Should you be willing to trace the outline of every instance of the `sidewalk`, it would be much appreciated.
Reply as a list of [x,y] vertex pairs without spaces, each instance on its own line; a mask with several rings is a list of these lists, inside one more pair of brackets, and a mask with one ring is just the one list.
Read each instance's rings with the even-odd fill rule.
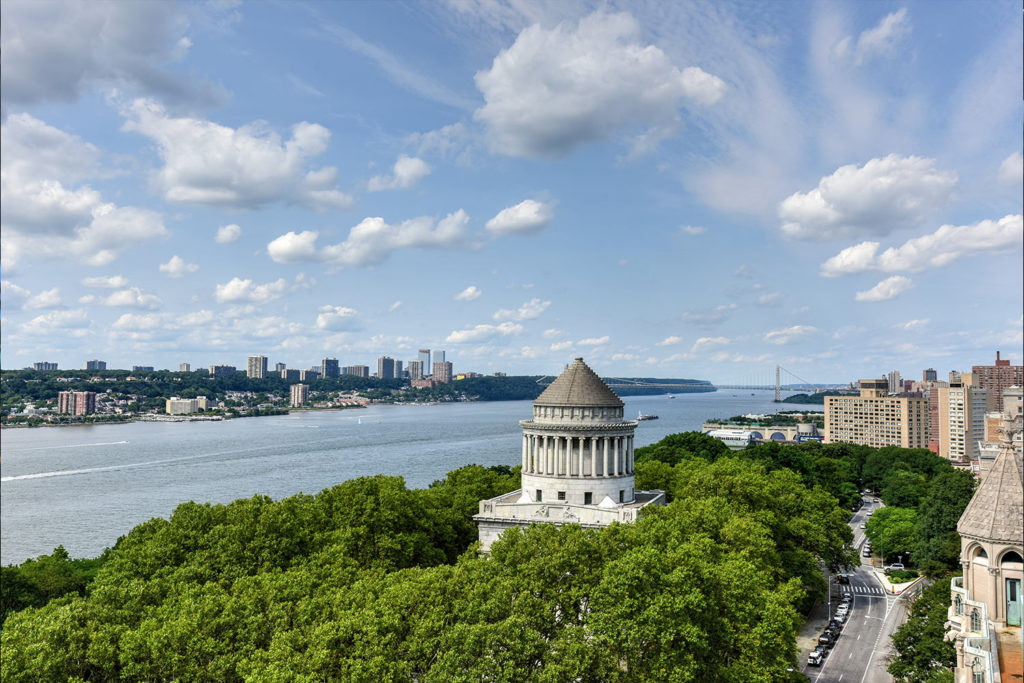
[[872,565],[871,568],[873,574],[879,581],[886,593],[890,595],[899,595],[914,587],[918,583],[924,579],[921,575],[912,580],[899,583],[895,583],[891,582],[882,569]]
[[819,602],[813,607],[797,636],[796,642],[798,650],[798,668],[802,671],[806,669],[807,657],[818,643],[818,638],[828,623],[828,602]]

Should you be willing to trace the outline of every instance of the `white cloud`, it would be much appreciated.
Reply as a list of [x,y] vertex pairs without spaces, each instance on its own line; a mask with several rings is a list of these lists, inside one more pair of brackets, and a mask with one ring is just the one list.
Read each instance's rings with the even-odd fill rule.
[[683,341],[683,338],[678,336],[673,335],[667,337],[663,340],[655,344],[658,346],[667,346],[679,344]]
[[27,289],[13,283],[7,280],[2,280],[0,283],[0,297],[5,302],[10,302],[11,299],[18,300],[23,300],[27,299],[31,296],[31,292]]
[[496,235],[529,233],[545,229],[554,215],[551,204],[528,199],[518,204],[504,209],[486,223],[485,229]]
[[156,141],[164,165],[156,174],[155,181],[167,201],[237,208],[255,208],[278,201],[306,206],[319,211],[344,209],[351,206],[353,198],[337,189],[337,169],[330,167],[308,170],[309,161],[326,151],[331,135],[325,127],[315,123],[301,122],[292,126],[291,137],[285,142],[263,122],[257,122],[235,129],[202,119],[170,116],[160,104],[151,100],[137,99],[122,110],[126,119],[124,129],[140,133]]
[[367,189],[371,192],[394,189],[403,189],[412,187],[431,172],[429,165],[421,159],[402,154],[393,166],[393,174],[389,176],[375,176],[369,180]]
[[79,309],[75,310],[52,311],[38,316],[20,326],[19,331],[23,334],[43,337],[66,333],[75,336],[82,336],[91,324],[85,310]]
[[561,330],[552,328],[546,330],[542,333],[543,337],[548,338],[553,338],[557,337],[564,336],[565,332]]
[[319,313],[317,317],[316,324],[319,329],[336,331],[341,330],[349,330],[356,329],[359,325],[358,313],[355,309],[344,307],[326,305],[319,308]]
[[576,344],[580,346],[598,346],[606,344],[610,341],[610,336],[606,335],[601,337],[597,337],[585,338],[577,341]]
[[389,313],[393,312],[399,309],[402,305],[402,301],[398,300],[389,305],[387,309]]
[[[90,89],[116,87],[152,93],[164,101],[208,107],[224,100],[223,90],[206,82],[193,83],[191,78],[164,68],[183,57],[191,43],[185,34],[190,27],[189,10],[172,3],[137,3],[108,2],[84,4],[70,0],[51,1],[42,5],[32,0],[5,0],[0,43],[4,66],[4,106],[54,102],[71,102]],[[207,7],[199,12],[217,11],[215,7]]]
[[493,319],[497,321],[507,320],[520,321],[534,319],[538,317],[551,305],[551,301],[542,301],[536,297],[522,304],[518,309],[513,310],[509,309],[503,309],[499,310],[493,314]]
[[430,216],[414,218],[395,225],[387,224],[381,217],[366,218],[350,230],[348,237],[344,242],[319,248],[315,244],[319,234],[315,231],[288,232],[269,243],[266,250],[273,261],[281,263],[317,261],[352,267],[376,265],[386,260],[394,251],[409,248],[451,248],[461,246],[465,243],[469,219],[468,215],[461,209],[438,221]]
[[738,308],[738,304],[724,304],[711,309],[707,309],[696,311],[685,312],[682,317],[685,321],[704,326],[710,326],[719,324],[728,319],[730,312]]
[[188,274],[193,273],[199,269],[198,265],[185,262],[181,257],[174,255],[167,264],[159,264],[159,271],[164,273],[173,278],[180,278]]
[[840,58],[851,57],[859,65],[876,57],[894,57],[899,42],[910,32],[910,27],[906,7],[889,14],[882,19],[879,24],[861,33],[854,44],[851,35],[838,42],[834,49],[835,55]]
[[[4,151],[3,170],[22,178],[62,180],[66,182],[78,181],[99,174],[100,151],[93,145],[84,141],[78,137],[56,128],[26,113],[16,113],[8,116],[0,126],[0,146]],[[5,74],[10,66],[5,58]]]
[[773,292],[769,293],[765,293],[758,297],[758,304],[762,306],[771,307],[777,307],[780,303],[781,293],[777,292]]
[[242,234],[242,228],[236,224],[228,224],[218,228],[215,239],[217,243],[226,244],[232,244],[238,241]]
[[678,108],[685,102],[702,105],[715,104],[727,90],[722,80],[694,66],[679,70],[659,47],[641,44],[641,25],[631,15],[596,12],[574,24],[563,23],[549,30],[537,24],[523,30],[512,45],[494,59],[490,69],[476,73],[475,81],[486,102],[473,116],[487,126],[491,146],[500,153],[518,156],[560,157],[585,144],[604,141],[621,133],[634,137],[634,152],[646,151],[680,128]]
[[55,287],[29,297],[23,306],[25,310],[38,309],[55,308],[61,306],[62,303],[60,297],[59,288]]
[[114,292],[105,297],[90,295],[80,297],[79,304],[95,304],[113,307],[125,307],[155,310],[162,306],[162,301],[154,295],[144,293],[138,287],[133,287]]
[[898,325],[899,328],[908,331],[912,331],[920,329],[928,325],[930,319],[926,318],[924,319],[915,319]]
[[688,235],[700,235],[706,233],[706,228],[699,226],[694,226],[686,225],[680,227],[680,231]]
[[116,289],[125,288],[128,284],[128,279],[120,275],[113,276],[97,276],[84,278],[80,283],[86,287],[97,288]]
[[889,300],[894,298],[911,286],[912,282],[909,278],[902,276],[893,276],[880,282],[872,289],[856,293],[855,299],[858,301],[882,301]]
[[1016,151],[1005,159],[1000,165],[998,172],[998,179],[1000,183],[1012,186],[1020,187],[1024,181],[1024,156],[1020,151]]
[[551,351],[556,352],[566,350],[572,348],[573,344],[571,341],[562,341],[560,342],[552,343],[549,347]]
[[690,351],[692,353],[696,353],[704,351],[731,343],[731,339],[724,337],[702,337],[697,339]]
[[480,324],[468,329],[454,331],[445,339],[446,343],[459,343],[472,342],[520,333],[523,331],[523,326],[517,323],[509,322],[504,322],[497,325],[484,324]]
[[910,271],[917,272],[930,268],[942,267],[955,261],[977,253],[1002,251],[1019,248],[1024,237],[1024,221],[1020,214],[1005,216],[997,221],[987,220],[964,226],[944,225],[933,233],[910,239],[901,246],[888,248],[879,255],[879,242],[866,242],[846,248],[822,265],[822,276],[833,277],[873,270],[888,272]]
[[781,203],[778,213],[783,222],[781,229],[784,236],[801,239],[831,239],[862,234],[886,234],[897,229],[921,223],[929,211],[946,202],[957,181],[956,172],[943,172],[935,170],[935,160],[891,154],[883,158],[870,159],[862,168],[852,164],[840,167],[832,175],[822,178],[817,187],[806,193],[795,192]]
[[471,301],[480,297],[482,293],[476,286],[469,286],[454,297],[455,300],[466,301]]
[[815,333],[818,331],[814,326],[796,325],[790,327],[773,330],[765,334],[764,341],[774,344],[787,344],[791,342]]
[[242,302],[265,303],[279,298],[289,291],[288,283],[282,278],[272,282],[258,285],[251,280],[234,277],[229,282],[216,285],[215,298],[218,303],[233,302]]

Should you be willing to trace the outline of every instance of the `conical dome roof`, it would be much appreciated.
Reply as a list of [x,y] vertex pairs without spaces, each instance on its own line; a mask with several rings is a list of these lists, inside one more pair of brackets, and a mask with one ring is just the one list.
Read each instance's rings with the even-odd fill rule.
[[1010,543],[1020,545],[1024,539],[1024,485],[1022,481],[1022,456],[1005,447],[974,494],[958,523],[957,530],[961,535],[995,542]]
[[542,393],[534,402],[534,405],[564,406],[623,407],[623,403],[610,387],[588,366],[584,363],[582,358],[576,358],[572,364],[554,381]]

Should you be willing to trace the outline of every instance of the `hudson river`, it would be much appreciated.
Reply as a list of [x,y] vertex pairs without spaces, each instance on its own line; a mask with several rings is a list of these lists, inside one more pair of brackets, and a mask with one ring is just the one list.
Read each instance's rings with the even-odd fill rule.
[[[521,449],[519,420],[531,418],[530,401],[465,403],[430,406],[375,406],[365,409],[297,413],[287,416],[244,418],[220,422],[152,423],[4,430],[2,435],[0,563],[5,565],[50,552],[60,544],[74,557],[95,557],[138,524],[153,517],[167,517],[181,501],[221,503],[262,493],[276,499],[302,492],[312,494],[352,478],[380,473],[403,476],[409,488],[424,487],[464,464],[519,465]],[[672,433],[698,429],[707,418],[802,409],[817,410],[821,407],[771,403],[773,392],[728,390],[709,393],[624,398],[627,418],[640,412],[659,415],[660,419],[641,422],[636,431],[636,446],[648,445]]]

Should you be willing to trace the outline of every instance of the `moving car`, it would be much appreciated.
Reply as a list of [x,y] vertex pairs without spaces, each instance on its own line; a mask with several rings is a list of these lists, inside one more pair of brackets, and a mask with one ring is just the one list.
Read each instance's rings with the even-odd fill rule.
[[837,574],[836,579],[837,583],[842,584],[850,584],[850,579],[848,575],[842,574]]

